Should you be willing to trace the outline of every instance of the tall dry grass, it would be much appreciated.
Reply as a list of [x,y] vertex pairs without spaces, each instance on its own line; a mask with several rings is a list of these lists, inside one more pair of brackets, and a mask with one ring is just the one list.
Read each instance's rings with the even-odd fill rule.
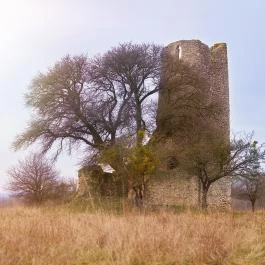
[[214,213],[208,215],[197,213],[188,212],[176,214],[165,213],[142,215],[125,215],[121,216],[100,213],[94,214],[83,212],[74,212],[63,207],[45,208],[6,207],[0,209],[0,265],[25,265],[29,264],[40,265],[96,264],[121,265],[168,265],[179,264],[184,265],[221,264],[248,265],[265,264],[265,214],[261,212],[254,215],[250,214]]

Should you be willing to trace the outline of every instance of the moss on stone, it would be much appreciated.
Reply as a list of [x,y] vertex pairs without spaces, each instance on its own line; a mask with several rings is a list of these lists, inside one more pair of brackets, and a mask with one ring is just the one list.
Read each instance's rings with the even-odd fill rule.
[[226,43],[217,43],[213,45],[210,49],[212,51],[217,51],[219,49],[225,49],[226,47]]

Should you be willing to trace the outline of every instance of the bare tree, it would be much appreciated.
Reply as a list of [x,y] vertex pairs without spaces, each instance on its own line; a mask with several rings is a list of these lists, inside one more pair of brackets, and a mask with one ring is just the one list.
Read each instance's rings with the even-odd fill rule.
[[261,184],[261,176],[256,174],[251,176],[247,177],[244,178],[243,182],[246,188],[246,192],[250,202],[251,202],[252,212],[256,211],[255,210],[255,204],[258,197],[258,194],[259,188]]
[[[92,61],[92,69],[91,74],[93,82],[99,90],[108,91],[113,91],[113,94],[123,94],[123,102],[125,102],[127,98],[131,107],[127,110],[131,113],[130,117],[132,117],[135,123],[134,132],[137,136],[137,132],[142,129],[148,130],[147,122],[149,117],[149,110],[152,100],[151,96],[159,91],[160,77],[161,53],[162,47],[157,45],[149,44],[137,44],[125,43],[113,48],[102,56],[95,57]],[[114,100],[114,105],[118,104],[118,100]]]
[[[26,104],[34,110],[34,115],[26,131],[19,136],[14,144],[17,149],[25,145],[29,145],[39,140],[42,145],[42,151],[46,153],[53,145],[57,143],[57,155],[65,148],[71,151],[73,146],[83,143],[94,148],[100,148],[109,138],[109,134],[116,134],[115,130],[117,125],[107,127],[101,117],[105,113],[101,113],[106,110],[110,99],[106,94],[100,93],[91,87],[89,81],[89,77],[88,62],[86,56],[80,56],[74,57],[66,56],[45,74],[41,74],[33,80],[29,92],[26,96]],[[119,124],[121,126],[121,116]]]
[[16,197],[22,198],[30,202],[40,203],[49,198],[54,194],[54,190],[58,183],[57,180],[58,174],[51,163],[42,155],[38,154],[30,154],[25,160],[19,161],[17,165],[9,169],[8,174],[10,178],[9,189]]
[[242,139],[235,139],[229,144],[222,141],[212,140],[208,139],[208,143],[195,143],[187,150],[182,158],[182,165],[191,173],[198,177],[202,190],[201,205],[202,209],[207,209],[207,197],[209,189],[213,183],[225,177],[244,177],[253,175],[256,170],[257,163],[258,164],[265,161],[265,146],[262,144],[258,145],[256,141],[253,141],[253,135],[249,135]]
[[[239,180],[242,184],[246,194],[248,198],[251,203],[252,211],[253,213],[255,210],[255,204],[262,191],[264,179],[263,180],[264,173],[260,165],[261,160],[257,160],[257,161],[247,168],[247,170],[240,175]],[[251,147],[251,148],[250,152],[252,156],[258,156],[257,142],[255,141],[254,141]]]
[[[47,152],[53,146],[57,144],[55,158],[64,149],[71,151],[73,147],[83,144],[94,149],[100,149],[107,145],[115,143],[116,138],[131,132],[135,135],[138,129],[143,127],[146,123],[143,110],[150,102],[149,97],[158,91],[160,56],[160,46],[145,44],[135,45],[128,43],[112,49],[104,55],[89,59],[85,56],[65,57],[57,63],[46,74],[40,74],[34,79],[26,96],[26,105],[33,109],[34,115],[27,128],[22,134],[18,136],[14,144],[16,149],[33,144],[38,141],[41,143],[43,153]],[[136,122],[136,130],[132,129]]]

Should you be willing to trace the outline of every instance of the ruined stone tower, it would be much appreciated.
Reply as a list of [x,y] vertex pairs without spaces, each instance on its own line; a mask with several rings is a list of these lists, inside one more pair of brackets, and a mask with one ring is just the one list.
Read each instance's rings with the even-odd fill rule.
[[[204,139],[205,143],[210,139],[221,139],[226,142],[229,142],[230,129],[229,120],[229,96],[228,73],[227,48],[225,43],[219,43],[210,47],[198,40],[180,40],[172,43],[165,47],[162,59],[162,67],[161,88],[159,96],[157,118],[157,129],[155,135],[156,147],[159,151],[161,160],[161,179],[150,184],[150,196],[152,205],[156,203],[164,205],[176,204],[195,205],[198,201],[198,189],[196,181],[196,177],[189,176],[178,169],[178,157],[179,153],[189,147],[192,141],[197,138]],[[223,179],[212,185],[209,195],[209,204],[214,204],[218,205],[221,201],[226,203],[230,201],[231,182]],[[206,117],[202,113],[205,109],[207,113]],[[213,114],[209,116],[208,115],[212,110]]]
[[[209,47],[198,40],[181,40],[170,44],[164,48],[162,59],[161,84],[161,88],[159,94],[157,117],[157,128],[151,140],[151,144],[154,148],[160,157],[161,163],[159,171],[156,175],[150,178],[148,193],[148,202],[153,206],[169,206],[184,205],[197,206],[199,197],[198,178],[183,171],[178,165],[179,164],[178,157],[180,153],[191,145],[192,141],[196,141],[199,138],[204,140],[206,144],[209,139],[221,139],[226,142],[229,142],[230,129],[229,122],[229,96],[228,73],[227,48],[225,43],[219,43],[209,48]],[[208,200],[209,206],[229,206],[230,202],[231,184],[230,180],[223,178],[212,185],[208,193]],[[93,173],[91,169],[82,168],[79,172],[80,193],[90,193],[91,187],[86,183]],[[103,179],[107,179],[111,174],[104,172],[101,175]],[[109,189],[110,193],[115,193]],[[206,117],[203,113],[207,113]]]
[[[229,120],[229,95],[228,74],[227,49],[225,43],[219,43],[210,48],[198,40],[182,40],[170,44],[165,47],[162,62],[162,78],[157,117],[157,130],[162,134],[168,133],[164,127],[174,127],[171,137],[175,137],[182,136],[180,131],[184,129],[181,123],[185,119],[193,119],[193,126],[196,121],[195,129],[202,130],[202,125],[203,121],[198,119],[195,112],[201,108],[211,107],[215,113],[213,118],[207,121],[211,123],[211,133],[217,134],[224,139],[229,140],[230,131]],[[191,104],[196,105],[197,109],[192,113],[193,109],[189,108]],[[170,137],[170,135],[163,135],[166,137]],[[177,122],[178,126],[175,125]]]

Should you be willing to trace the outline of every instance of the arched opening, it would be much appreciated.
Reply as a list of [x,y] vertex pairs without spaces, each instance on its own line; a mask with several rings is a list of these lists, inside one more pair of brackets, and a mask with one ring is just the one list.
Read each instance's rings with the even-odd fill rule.
[[167,162],[167,168],[169,169],[173,169],[177,167],[178,165],[178,161],[175,156],[169,156]]
[[178,44],[176,47],[176,52],[175,50],[176,56],[176,57],[179,61],[181,58],[182,54],[182,50],[180,46]]

